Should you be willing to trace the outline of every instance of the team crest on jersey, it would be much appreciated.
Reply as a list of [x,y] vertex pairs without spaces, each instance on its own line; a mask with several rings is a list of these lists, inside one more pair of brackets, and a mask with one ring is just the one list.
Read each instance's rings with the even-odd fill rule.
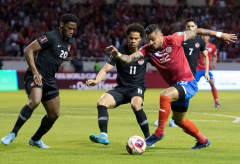
[[142,59],[138,60],[138,64],[141,65],[145,64],[144,63],[144,61],[145,60]]
[[207,48],[207,49],[210,53],[212,50],[212,48],[208,47]]
[[71,48],[71,47],[69,44],[68,49],[69,52]]
[[30,86],[34,86],[35,84],[33,81]]
[[196,43],[195,46],[197,48],[199,48],[200,44],[198,43]]
[[169,54],[172,50],[172,48],[171,47],[167,47],[166,50]]
[[47,37],[45,36],[47,35],[43,35],[39,40],[41,44],[42,44],[48,41]]

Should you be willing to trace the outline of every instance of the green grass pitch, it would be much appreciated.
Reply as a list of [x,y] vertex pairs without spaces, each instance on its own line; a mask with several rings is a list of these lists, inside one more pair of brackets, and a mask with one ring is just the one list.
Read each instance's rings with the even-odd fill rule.
[[[60,98],[61,102],[60,117],[49,132],[42,138],[45,144],[50,146],[52,149],[41,149],[29,146],[28,142],[30,138],[36,131],[39,126],[45,111],[42,104],[35,110],[32,117],[25,124],[19,132],[17,138],[8,146],[0,144],[0,163],[41,164],[49,163],[53,164],[57,163],[65,164],[69,163],[104,164],[122,164],[126,163],[135,164],[147,164],[151,163],[172,164],[207,164],[237,164],[240,160],[240,91],[218,91],[219,101],[222,107],[219,109],[215,108],[211,91],[200,91],[191,99],[189,108],[187,118],[193,121],[199,129],[211,142],[211,147],[195,151],[189,150],[195,143],[195,139],[185,133],[179,128],[171,128],[166,125],[165,134],[165,138],[155,144],[155,148],[146,148],[146,151],[141,155],[131,155],[127,153],[125,146],[127,140],[130,136],[137,135],[144,137],[129,104],[123,105],[115,109],[109,109],[109,117],[108,135],[110,142],[108,146],[92,143],[89,139],[90,134],[99,134],[96,104],[97,101],[106,90],[99,90],[81,91],[73,90],[60,90]],[[0,138],[4,137],[12,130],[21,109],[28,101],[27,96],[23,90],[8,92],[0,92]],[[148,89],[145,94],[145,100],[143,108],[147,115],[149,123],[150,131],[153,134],[155,130],[154,122],[158,119],[159,98],[162,89]]]

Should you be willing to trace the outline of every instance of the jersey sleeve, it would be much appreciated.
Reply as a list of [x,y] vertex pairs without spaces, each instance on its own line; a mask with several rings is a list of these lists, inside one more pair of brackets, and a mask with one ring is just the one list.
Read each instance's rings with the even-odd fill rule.
[[47,33],[43,35],[37,39],[38,42],[42,49],[46,48],[51,46],[55,43],[54,38],[50,33]]
[[148,44],[146,45],[145,45],[138,50],[139,53],[144,57],[148,57],[149,55],[150,49],[150,45]]
[[200,50],[201,52],[206,50],[206,42],[202,39],[201,38]]
[[183,42],[187,41],[186,40],[186,36],[185,32],[177,32],[172,35],[170,40],[172,43],[173,44],[180,46],[182,46]]
[[116,57],[115,57],[111,55],[108,60],[107,63],[113,66],[117,65],[116,64],[116,59],[117,61]]

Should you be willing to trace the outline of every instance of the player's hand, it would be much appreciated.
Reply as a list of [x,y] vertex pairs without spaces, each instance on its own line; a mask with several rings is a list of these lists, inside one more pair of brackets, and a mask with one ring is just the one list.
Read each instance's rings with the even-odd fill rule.
[[227,42],[229,45],[229,42],[235,42],[237,40],[237,36],[234,34],[222,33],[221,38]]
[[98,84],[96,81],[97,80],[90,80],[92,79],[88,80],[87,79],[86,83],[88,87],[90,87],[94,86]]
[[105,51],[109,51],[112,55],[116,57],[118,55],[118,51],[115,47],[111,45],[112,46],[106,47]]
[[216,64],[213,64],[212,67],[212,69],[215,69],[216,68]]
[[205,73],[205,78],[207,81],[208,83],[210,80],[210,78],[209,73]]
[[41,86],[42,84],[42,76],[39,74],[34,74],[33,79],[36,85]]

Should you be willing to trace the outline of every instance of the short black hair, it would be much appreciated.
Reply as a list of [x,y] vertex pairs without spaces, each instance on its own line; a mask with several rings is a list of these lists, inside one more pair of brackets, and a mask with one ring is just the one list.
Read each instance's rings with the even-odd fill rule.
[[70,13],[66,14],[65,14],[61,16],[60,21],[64,23],[64,24],[70,22],[74,22],[78,24],[79,21],[77,17],[74,15]]
[[191,17],[187,19],[186,24],[189,22],[194,22],[195,25],[197,25],[197,22],[195,18]]
[[141,24],[135,23],[131,23],[133,24],[130,24],[126,27],[125,32],[126,36],[129,36],[130,32],[139,32],[140,33],[140,37],[143,38],[145,34],[144,28]]
[[148,35],[152,33],[157,31],[161,31],[161,27],[160,29],[159,25],[155,24],[152,24],[148,26],[145,30],[146,34]]

